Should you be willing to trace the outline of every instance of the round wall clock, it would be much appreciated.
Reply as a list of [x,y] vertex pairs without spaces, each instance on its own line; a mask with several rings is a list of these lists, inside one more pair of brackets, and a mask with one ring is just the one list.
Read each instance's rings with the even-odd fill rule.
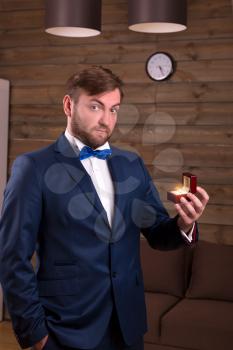
[[149,77],[153,80],[158,81],[162,81],[169,78],[172,74],[174,72],[175,64],[173,58],[168,54],[164,52],[156,52],[151,55],[148,59],[146,63],[146,71]]

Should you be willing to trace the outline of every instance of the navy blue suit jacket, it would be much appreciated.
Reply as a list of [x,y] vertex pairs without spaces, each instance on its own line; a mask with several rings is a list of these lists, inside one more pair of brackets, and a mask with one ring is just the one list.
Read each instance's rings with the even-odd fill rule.
[[[4,194],[4,202],[0,227],[0,279],[3,287],[5,298],[13,323],[14,331],[21,346],[25,348],[33,345],[49,332],[53,333],[61,344],[72,347],[85,348],[95,347],[101,339],[108,324],[113,306],[115,304],[124,339],[130,345],[147,330],[143,280],[140,262],[140,232],[142,232],[152,247],[162,249],[173,249],[184,243],[176,223],[176,218],[170,219],[159,198],[158,193],[141,159],[135,154],[114,148],[108,163],[115,190],[115,211],[112,229],[108,223],[107,216],[89,176],[63,134],[55,143],[41,150],[22,155],[15,160],[10,178]],[[30,261],[35,250],[38,259],[35,272]]]

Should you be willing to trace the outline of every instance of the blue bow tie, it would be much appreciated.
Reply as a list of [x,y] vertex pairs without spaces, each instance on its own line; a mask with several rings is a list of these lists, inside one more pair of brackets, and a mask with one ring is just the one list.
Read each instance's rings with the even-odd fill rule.
[[79,159],[82,160],[83,160],[92,156],[97,157],[97,158],[105,160],[106,159],[110,156],[112,152],[111,149],[95,150],[94,150],[88,146],[84,146],[81,150],[79,154]]

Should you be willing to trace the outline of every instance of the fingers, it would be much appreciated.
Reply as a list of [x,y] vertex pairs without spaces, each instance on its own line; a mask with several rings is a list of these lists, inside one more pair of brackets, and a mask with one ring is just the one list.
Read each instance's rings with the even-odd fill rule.
[[178,213],[183,219],[187,224],[196,221],[201,215],[202,214],[209,199],[209,197],[206,191],[202,188],[198,186],[197,188],[197,192],[196,194],[188,193],[186,198],[182,197],[179,204],[176,204],[175,206]]
[[[186,224],[190,224],[196,220],[198,215],[194,204],[192,201],[188,201],[186,198],[182,197],[180,200],[180,203],[175,205],[177,211],[181,217],[182,217]],[[198,198],[197,201],[199,201]]]
[[179,204],[175,204],[175,209],[176,207],[177,212],[182,219],[185,225],[191,225],[195,220],[196,222],[196,212],[192,205],[188,203],[188,201],[183,198],[182,198],[180,203]]
[[208,194],[202,187],[198,186],[197,187],[197,194],[201,201],[204,206],[206,206],[206,205],[209,200],[209,196]]
[[[191,193],[189,193],[188,192],[187,197],[190,201],[191,202],[186,201],[191,204],[195,210],[197,214],[202,214],[203,210],[204,210],[205,206],[199,198],[195,195]],[[182,203],[186,204],[186,202],[182,200]]]

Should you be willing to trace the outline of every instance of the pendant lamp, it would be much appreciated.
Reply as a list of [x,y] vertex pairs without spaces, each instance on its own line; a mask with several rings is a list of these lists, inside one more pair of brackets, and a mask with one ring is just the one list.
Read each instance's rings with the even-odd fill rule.
[[86,37],[95,36],[101,33],[101,0],[45,0],[45,31],[48,33],[60,36],[71,37]]
[[134,31],[148,33],[168,33],[181,31],[187,29],[187,0],[128,0],[128,15],[129,29]]

